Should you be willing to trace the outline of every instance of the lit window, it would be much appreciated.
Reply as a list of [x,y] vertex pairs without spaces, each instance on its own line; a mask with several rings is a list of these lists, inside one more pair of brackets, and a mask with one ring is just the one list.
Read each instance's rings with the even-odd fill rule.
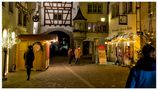
[[88,30],[92,29],[91,28],[91,24],[88,24]]
[[93,24],[93,32],[95,32],[96,24]]
[[91,23],[88,23],[88,31],[91,31],[92,27]]

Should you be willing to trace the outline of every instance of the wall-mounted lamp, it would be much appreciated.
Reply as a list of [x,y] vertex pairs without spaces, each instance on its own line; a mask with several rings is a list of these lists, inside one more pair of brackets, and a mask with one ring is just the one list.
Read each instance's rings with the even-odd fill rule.
[[34,22],[38,22],[39,20],[39,12],[37,10],[36,13],[32,18],[32,19]]
[[90,28],[92,27],[88,26],[88,30],[92,29]]
[[101,18],[101,22],[105,22],[105,18]]

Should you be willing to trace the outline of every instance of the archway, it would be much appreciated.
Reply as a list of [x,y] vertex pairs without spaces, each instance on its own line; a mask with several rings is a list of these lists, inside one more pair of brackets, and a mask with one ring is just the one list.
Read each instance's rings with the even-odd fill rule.
[[57,35],[58,39],[58,41],[57,42],[53,42],[52,40],[51,44],[50,48],[51,46],[51,51],[49,52],[54,52],[50,55],[52,56],[56,55],[57,56],[66,56],[67,55],[67,51],[70,46],[70,37],[66,34],[64,32],[58,31],[55,31],[51,32],[48,34]]
[[[58,36],[58,42],[56,43],[53,42],[53,39],[50,45],[50,64],[56,63],[59,62],[57,63],[61,62],[65,62],[63,61],[57,60],[56,56],[57,57],[64,58],[64,60],[67,60],[67,58],[64,57],[68,57],[67,56],[67,50],[70,46],[72,49],[74,45],[73,44],[73,31],[70,29],[63,28],[59,27],[61,28],[57,27],[55,28],[51,27],[53,28],[46,28],[45,27],[46,31],[42,33],[44,34],[48,34],[56,36]],[[61,44],[62,42],[62,46]]]
[[56,63],[59,62],[57,63],[62,62],[63,62],[67,60],[66,58],[63,60],[59,59],[59,57],[62,58],[63,57],[67,57],[67,53],[70,46],[71,41],[70,38],[71,40],[70,36],[65,33],[61,31],[53,31],[49,33],[48,34],[52,35],[57,36],[58,40],[56,42],[52,41],[50,47],[50,64]]

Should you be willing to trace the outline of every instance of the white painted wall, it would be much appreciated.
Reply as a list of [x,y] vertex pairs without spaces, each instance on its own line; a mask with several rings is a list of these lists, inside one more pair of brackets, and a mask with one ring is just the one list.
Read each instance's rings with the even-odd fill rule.
[[[73,31],[73,27],[72,27],[68,26],[47,26],[49,25],[44,26],[44,10],[43,3],[41,3],[41,11],[40,9],[41,13],[41,17],[40,18],[41,20],[40,25],[41,23],[41,28],[40,33],[48,32],[46,31],[52,29],[53,32],[53,27],[55,30],[55,28],[59,29],[63,29],[69,32],[72,32]],[[73,2],[72,16],[72,19],[76,16],[78,9],[77,10],[78,2]],[[72,26],[73,26],[73,22],[72,21]],[[53,18],[52,16],[51,18]]]

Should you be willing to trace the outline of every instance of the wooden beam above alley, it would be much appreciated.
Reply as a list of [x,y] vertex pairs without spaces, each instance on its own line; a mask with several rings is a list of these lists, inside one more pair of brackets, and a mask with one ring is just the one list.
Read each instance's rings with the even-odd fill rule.
[[54,39],[56,35],[54,34],[48,34],[50,35],[44,34],[35,34],[37,35],[33,34],[26,34],[28,35],[24,34],[21,34],[20,36],[19,34],[17,38],[21,40],[26,40],[30,41],[39,40],[50,40]]

